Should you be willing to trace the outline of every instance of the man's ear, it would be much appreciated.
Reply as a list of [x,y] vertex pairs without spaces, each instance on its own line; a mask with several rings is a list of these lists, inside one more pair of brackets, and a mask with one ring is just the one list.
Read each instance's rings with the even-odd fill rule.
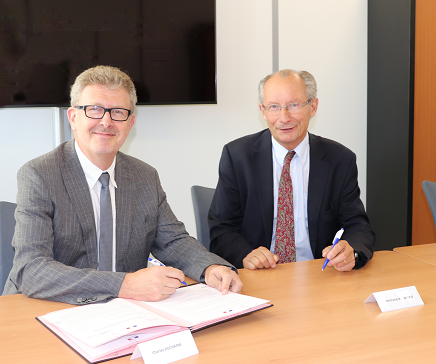
[[311,101],[311,112],[310,116],[312,117],[316,114],[318,106],[319,100],[320,99],[316,98],[315,99]]
[[71,107],[67,109],[67,114],[71,128],[74,132],[76,129],[76,112],[78,110],[72,107]]
[[130,122],[129,133],[131,129],[132,128],[136,121],[135,114],[133,114],[131,118]]
[[264,119],[266,120],[265,111],[262,104],[259,103],[259,108],[262,114]]

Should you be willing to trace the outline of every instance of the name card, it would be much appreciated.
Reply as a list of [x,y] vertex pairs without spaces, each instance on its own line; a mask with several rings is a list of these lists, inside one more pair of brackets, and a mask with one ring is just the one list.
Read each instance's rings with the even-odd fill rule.
[[183,331],[168,335],[142,343],[138,344],[131,357],[132,360],[142,356],[145,363],[162,364],[172,363],[173,362],[199,353],[191,332],[189,329]]
[[365,303],[377,301],[378,304],[382,312],[386,312],[400,309],[418,306],[424,304],[415,286],[408,287],[384,291],[376,292],[370,295],[364,302]]

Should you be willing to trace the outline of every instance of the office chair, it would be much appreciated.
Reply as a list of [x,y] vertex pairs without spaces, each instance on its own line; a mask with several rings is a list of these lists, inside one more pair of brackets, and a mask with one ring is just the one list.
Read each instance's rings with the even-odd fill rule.
[[14,250],[11,244],[14,232],[15,226],[15,221],[14,214],[17,204],[3,201],[0,201],[0,295],[2,291],[11,269],[14,257]]
[[425,180],[422,182],[422,186],[428,203],[434,220],[435,226],[436,228],[436,183],[429,181]]
[[215,189],[199,186],[191,186],[191,194],[193,203],[196,226],[197,234],[197,240],[204,246],[209,250],[210,242],[209,230],[208,221],[208,214],[211,204]]

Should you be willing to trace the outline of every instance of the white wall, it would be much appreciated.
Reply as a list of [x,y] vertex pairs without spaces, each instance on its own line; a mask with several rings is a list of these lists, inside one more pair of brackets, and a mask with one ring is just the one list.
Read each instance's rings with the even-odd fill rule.
[[367,0],[309,0],[299,1],[279,0],[279,67],[308,71],[314,75],[318,85],[319,108],[317,114],[310,122],[309,131],[313,133],[338,141],[356,152],[359,174],[359,182],[362,192],[361,196],[364,203],[366,202],[366,188],[367,86]]
[[0,201],[16,202],[16,175],[19,167],[31,159],[48,152],[54,148],[55,144],[55,138],[53,116],[52,108],[6,108],[0,110],[0,168],[1,172],[0,185]]
[[[195,236],[196,232],[190,192],[190,187],[195,184],[215,188],[218,177],[218,164],[223,145],[238,137],[258,131],[266,127],[257,106],[257,87],[259,80],[272,71],[272,0],[217,0],[217,71],[218,105],[200,105],[137,107],[137,121],[122,151],[148,162],[158,170],[170,204],[178,218],[185,223],[188,231]],[[318,81],[320,103],[318,115],[311,121],[310,132],[338,140],[357,153],[363,201],[366,193],[366,67],[367,0],[279,0],[279,68],[305,69],[312,72]],[[6,177],[0,178],[0,200],[15,201],[16,189],[16,171],[24,162],[53,148],[52,118],[50,109],[0,109],[0,149],[2,157],[1,167]]]

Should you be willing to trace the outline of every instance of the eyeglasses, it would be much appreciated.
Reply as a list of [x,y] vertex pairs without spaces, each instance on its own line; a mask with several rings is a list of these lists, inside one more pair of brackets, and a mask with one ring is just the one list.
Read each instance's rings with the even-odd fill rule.
[[121,108],[105,108],[100,106],[92,105],[86,105],[84,106],[75,106],[76,109],[81,109],[85,111],[85,115],[89,118],[94,119],[102,119],[107,111],[108,112],[112,120],[117,121],[126,121],[129,117],[132,111],[127,109]]
[[283,106],[282,106],[278,104],[262,105],[263,108],[267,113],[272,115],[276,115],[280,114],[280,113],[283,108],[287,110],[290,113],[296,113],[298,112],[312,100],[308,99],[305,103],[288,103],[287,105]]

